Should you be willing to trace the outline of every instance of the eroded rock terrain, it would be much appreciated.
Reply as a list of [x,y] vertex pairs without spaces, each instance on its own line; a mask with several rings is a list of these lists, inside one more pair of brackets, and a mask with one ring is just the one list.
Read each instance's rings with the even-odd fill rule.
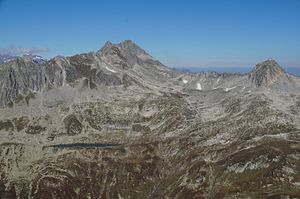
[[159,62],[130,40],[117,44],[107,43],[98,51],[67,57],[56,57],[50,60],[39,59],[31,56],[17,57],[0,65],[0,198],[76,198],[80,199],[89,198],[300,198],[300,78],[287,73],[273,60],[268,60],[258,64],[249,74],[237,74],[209,72],[205,73],[188,73],[173,71]]

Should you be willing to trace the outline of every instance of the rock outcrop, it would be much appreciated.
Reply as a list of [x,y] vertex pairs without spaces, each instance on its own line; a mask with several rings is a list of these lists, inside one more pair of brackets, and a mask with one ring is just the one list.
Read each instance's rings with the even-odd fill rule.
[[270,59],[256,65],[255,69],[249,73],[249,78],[253,84],[257,87],[267,87],[275,83],[276,83],[284,81],[288,81],[288,78],[286,73],[279,65],[275,60],[271,59]]

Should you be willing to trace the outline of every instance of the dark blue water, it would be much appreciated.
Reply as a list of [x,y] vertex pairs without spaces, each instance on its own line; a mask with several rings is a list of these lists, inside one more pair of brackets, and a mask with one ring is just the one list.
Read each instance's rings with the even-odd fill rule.
[[[250,72],[253,68],[254,67],[178,67],[175,69],[189,72],[205,72],[214,71],[220,73],[228,72],[229,73],[235,73],[235,72],[243,74]],[[300,67],[288,67],[284,68],[284,70],[289,73],[300,77]]]
[[64,144],[50,145],[50,147],[57,148],[98,148],[109,147],[120,146],[120,144],[113,144],[97,143],[72,143],[70,144]]

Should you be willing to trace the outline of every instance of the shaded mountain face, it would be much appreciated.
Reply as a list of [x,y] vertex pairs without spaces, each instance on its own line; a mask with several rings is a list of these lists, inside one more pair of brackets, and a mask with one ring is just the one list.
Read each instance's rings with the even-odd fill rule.
[[98,51],[67,57],[58,57],[48,60],[31,56],[19,57],[0,65],[0,198],[121,198],[300,198],[300,147],[299,143],[300,127],[300,79],[285,73],[275,61],[268,60],[259,64],[247,75],[211,72],[205,73],[185,73],[171,70],[154,58],[130,40],[115,44],[108,42]]

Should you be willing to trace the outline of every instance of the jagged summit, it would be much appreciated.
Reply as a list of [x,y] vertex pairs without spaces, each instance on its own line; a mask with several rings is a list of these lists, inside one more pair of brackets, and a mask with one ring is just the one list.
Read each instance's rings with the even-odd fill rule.
[[150,55],[144,51],[146,50],[144,50],[139,46],[132,41],[130,40],[126,40],[118,44],[121,48],[128,50],[133,53],[134,53],[138,55],[145,54]]
[[125,40],[119,43],[112,43],[112,42],[108,40],[109,41],[106,41],[103,47],[108,46],[118,45],[121,46],[135,46],[141,48],[131,40]]
[[139,46],[130,40],[125,40],[125,41],[115,44],[109,41],[107,41],[101,49],[96,52],[96,55],[102,60],[106,63],[112,64],[113,65],[121,69],[131,69],[135,67],[133,66],[142,66],[143,68],[150,67],[148,68],[153,68],[157,67],[160,70],[167,70],[167,67],[162,64],[157,60],[150,55],[144,50]]
[[249,78],[256,87],[267,86],[268,86],[274,83],[287,78],[287,75],[283,68],[273,59],[269,59],[267,60],[262,62],[256,65],[255,69],[250,72],[249,77]]
[[136,55],[146,55],[150,56],[149,54],[144,51],[146,50],[144,50],[139,46],[132,41],[130,40],[125,40],[123,41],[115,44],[109,41],[106,41],[104,45],[97,53],[98,54],[107,54],[112,53],[117,54],[119,50],[120,51],[126,51],[126,53],[128,53]]
[[268,59],[262,62],[257,64],[255,69],[257,70],[264,69],[276,70],[280,70],[284,72],[284,70],[274,59],[270,58],[271,59]]

